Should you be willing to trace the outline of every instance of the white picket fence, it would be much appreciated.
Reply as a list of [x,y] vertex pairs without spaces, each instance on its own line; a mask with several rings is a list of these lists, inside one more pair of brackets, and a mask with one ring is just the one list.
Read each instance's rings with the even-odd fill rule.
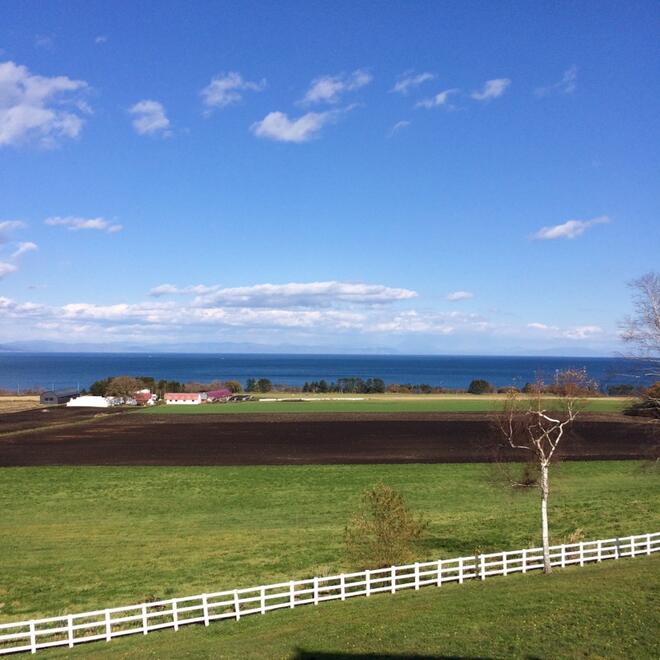
[[[542,549],[536,548],[476,555],[328,576],[184,597],[68,615],[0,625],[0,655],[63,646],[69,646],[99,640],[109,641],[113,638],[171,628],[178,630],[182,625],[208,623],[222,619],[239,619],[244,616],[329,601],[388,592],[393,594],[403,589],[417,589],[426,586],[457,582],[461,584],[466,580],[538,570],[543,568]],[[553,566],[562,567],[649,554],[660,551],[660,532],[649,534],[551,546],[551,562]]]

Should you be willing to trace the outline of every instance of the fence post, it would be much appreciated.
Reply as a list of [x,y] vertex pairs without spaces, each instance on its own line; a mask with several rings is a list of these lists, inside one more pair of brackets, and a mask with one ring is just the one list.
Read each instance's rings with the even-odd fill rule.
[[647,553],[646,553],[649,557],[651,554],[651,535],[650,533],[646,535],[647,539]]
[[580,541],[579,546],[579,562],[581,567],[584,566],[584,543]]
[[107,643],[111,640],[112,636],[111,618],[109,609],[105,609],[105,620],[106,638]]
[[32,654],[35,654],[37,650],[35,625],[33,621],[30,621],[29,624],[31,651]]
[[207,594],[203,594],[202,597],[203,609],[204,625],[207,626],[209,625],[209,617],[208,598]]
[[391,592],[392,594],[396,593],[396,568],[395,566],[391,566]]
[[67,617],[67,627],[68,641],[68,645],[71,649],[74,645],[73,630],[73,617],[70,613]]
[[[480,572],[481,576],[480,578],[481,580],[485,580],[485,559],[482,553],[480,556],[479,554],[480,564]],[[475,571],[476,569],[476,564],[475,566]]]
[[634,557],[636,556],[635,545],[635,538],[636,537],[632,536],[630,538],[631,555],[629,556]]
[[148,631],[148,624],[147,609],[147,605],[143,603],[142,608],[142,612],[143,630],[143,634],[146,635]]
[[505,553],[502,553],[502,558],[503,574],[504,576],[508,575],[508,556],[507,552],[503,552]]
[[369,597],[370,595],[371,586],[370,581],[370,570],[366,569],[368,570],[365,570],[365,586],[366,596]]
[[294,581],[290,581],[289,589],[290,593],[290,608],[294,608],[295,606],[295,588]]
[[265,586],[261,586],[260,597],[260,606],[261,614],[265,614],[266,610],[266,590]]
[[566,567],[566,548],[565,544],[561,544],[561,567],[564,568]]
[[318,605],[319,593],[319,581],[318,577],[314,577],[313,580],[313,593],[314,605]]
[[527,571],[527,549],[523,549],[522,552],[522,572],[524,575]]
[[463,584],[464,578],[463,563],[463,559],[461,556],[458,561],[459,563],[459,573],[458,571],[459,584]]
[[414,578],[415,590],[419,590],[420,584],[420,576],[419,563],[415,561],[414,568]]
[[342,601],[344,601],[346,597],[345,582],[345,575],[341,573],[340,578],[340,596]]
[[438,560],[437,563],[437,586],[440,587],[442,586],[442,560]]
[[234,592],[234,612],[236,621],[240,621],[240,602],[238,592],[236,589]]
[[178,606],[177,601],[176,599],[172,599],[172,612],[174,628],[175,631],[178,631],[179,627],[178,620]]

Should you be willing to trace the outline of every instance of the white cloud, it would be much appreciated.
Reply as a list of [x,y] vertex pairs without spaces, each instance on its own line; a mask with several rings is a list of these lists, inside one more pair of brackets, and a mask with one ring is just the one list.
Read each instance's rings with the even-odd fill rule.
[[563,336],[567,338],[581,340],[590,338],[594,335],[600,334],[604,332],[601,327],[594,325],[587,325],[583,326],[578,326],[564,331]]
[[108,221],[101,217],[95,218],[86,218],[71,216],[64,217],[54,216],[46,219],[45,224],[51,226],[60,226],[67,227],[70,231],[91,230],[103,231],[107,233],[116,233],[122,230],[122,225]]
[[452,108],[448,103],[450,96],[459,92],[460,90],[456,88],[453,88],[442,91],[430,98],[424,99],[416,103],[414,107],[420,107],[429,109],[431,108],[444,106],[448,108]]
[[588,220],[569,220],[564,223],[552,226],[542,228],[532,236],[532,239],[538,240],[573,239],[581,235],[588,229],[596,225],[610,223],[610,218],[604,215]]
[[2,279],[8,275],[16,271],[17,267],[11,263],[5,262],[0,262],[0,279]]
[[0,63],[0,147],[30,142],[34,142],[44,147],[56,147],[63,138],[75,138],[80,134],[84,122],[79,113],[81,108],[76,104],[77,94],[86,89],[87,85],[84,81],[74,80],[64,76],[45,77],[31,74],[26,67],[9,61]]
[[472,98],[478,101],[488,101],[499,97],[504,94],[504,93],[511,83],[511,79],[503,78],[501,79],[495,79],[486,81],[486,82],[481,90],[476,90],[471,93],[471,98]]
[[216,291],[221,288],[219,285],[208,286],[204,285],[194,285],[183,287],[178,287],[168,283],[156,286],[149,291],[149,295],[153,297],[159,297],[167,295],[180,295],[193,294],[200,295]]
[[388,132],[388,137],[392,137],[402,130],[406,128],[411,125],[411,122],[406,120],[401,120],[396,123],[392,126]]
[[460,290],[458,291],[452,292],[447,295],[446,298],[449,301],[455,302],[474,298],[474,294],[467,291]]
[[103,44],[107,42],[109,38],[105,35],[99,35],[94,39],[95,44]]
[[199,306],[211,306],[220,305],[234,307],[324,307],[338,304],[379,305],[415,298],[419,294],[409,289],[388,287],[384,285],[378,285],[332,281],[277,284],[260,284],[242,287],[222,288],[218,286],[198,285],[180,288],[170,284],[161,285],[151,290],[150,295],[157,296],[172,294],[197,294],[195,304]]
[[230,72],[225,74],[221,74],[212,79],[210,83],[204,88],[200,92],[203,102],[207,109],[205,113],[207,115],[211,113],[214,108],[223,108],[232,104],[239,103],[242,99],[242,92],[249,91],[260,92],[266,87],[266,81],[254,82],[244,80],[240,73],[236,72]]
[[432,73],[426,72],[415,74],[412,72],[407,72],[400,75],[390,92],[405,95],[411,90],[426,82],[433,80],[436,76]]
[[312,81],[309,88],[302,99],[301,103],[305,104],[322,103],[338,103],[344,93],[362,88],[371,82],[373,78],[371,74],[364,69],[357,69],[349,75],[341,74],[333,76],[320,76]]
[[258,137],[284,142],[302,143],[307,142],[316,137],[324,126],[336,121],[341,111],[309,112],[295,119],[291,119],[284,113],[277,111],[268,114],[263,120],[254,123],[251,127],[251,131]]
[[32,251],[36,251],[39,247],[33,242],[20,242],[16,250],[12,253],[11,258],[16,259],[27,253]]
[[558,329],[554,326],[549,326],[546,324],[538,322],[532,322],[527,324],[527,328],[538,330],[545,330]]
[[135,117],[132,122],[132,124],[137,133],[141,135],[152,135],[159,134],[165,136],[171,135],[170,126],[170,122],[166,115],[165,108],[160,102],[146,99],[138,102],[129,109],[129,113]]
[[16,220],[7,220],[3,221],[0,221],[0,243],[5,243],[9,240],[9,236],[14,230],[21,229],[26,227],[26,223],[22,221]]
[[556,83],[543,87],[539,87],[535,91],[536,96],[540,97],[544,97],[556,94],[569,94],[574,92],[577,86],[577,67],[574,65],[565,71],[560,81]]

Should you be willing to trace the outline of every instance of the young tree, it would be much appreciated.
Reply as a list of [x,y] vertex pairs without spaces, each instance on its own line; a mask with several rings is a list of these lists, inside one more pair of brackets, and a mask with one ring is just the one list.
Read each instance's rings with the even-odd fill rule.
[[415,516],[406,506],[402,495],[389,486],[380,483],[364,491],[362,498],[362,507],[351,519],[345,530],[345,543],[348,556],[362,567],[385,567],[404,562],[412,558],[415,543],[421,539],[429,523],[420,516]]
[[546,388],[543,382],[539,381],[530,396],[522,398],[518,392],[512,389],[507,395],[503,413],[497,417],[497,426],[508,444],[513,448],[531,452],[537,462],[540,472],[541,512],[541,531],[543,551],[544,573],[551,573],[548,522],[549,472],[551,461],[556,455],[557,449],[582,407],[582,398],[585,393],[593,390],[593,383],[588,380],[584,371],[576,370],[567,370],[557,373],[553,387],[559,399],[559,411],[549,411],[545,408],[548,402],[544,394]]
[[494,391],[494,387],[487,381],[482,379],[475,379],[470,382],[467,392],[471,394],[479,395],[482,394],[491,393]]
[[273,387],[272,383],[269,379],[265,378],[260,378],[257,382],[256,386],[258,391],[261,393],[266,393],[272,391]]

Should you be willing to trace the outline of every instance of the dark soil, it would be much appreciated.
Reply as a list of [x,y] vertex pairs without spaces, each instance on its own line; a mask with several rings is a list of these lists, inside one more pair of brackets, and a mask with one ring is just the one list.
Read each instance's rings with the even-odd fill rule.
[[[0,466],[57,465],[259,465],[280,464],[421,463],[477,462],[499,460],[520,460],[527,453],[503,448],[488,414],[448,414],[444,413],[368,414],[180,415],[120,414],[64,409],[59,412],[30,411],[0,416]],[[573,460],[643,459],[656,455],[659,432],[658,422],[613,415],[589,415],[585,414],[560,446],[559,458]],[[51,413],[46,425],[42,419]]]

